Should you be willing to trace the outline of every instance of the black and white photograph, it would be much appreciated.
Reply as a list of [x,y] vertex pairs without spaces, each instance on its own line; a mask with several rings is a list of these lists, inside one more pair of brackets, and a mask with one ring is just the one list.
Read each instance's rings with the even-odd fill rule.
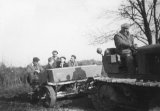
[[0,0],[0,111],[160,111],[160,0]]

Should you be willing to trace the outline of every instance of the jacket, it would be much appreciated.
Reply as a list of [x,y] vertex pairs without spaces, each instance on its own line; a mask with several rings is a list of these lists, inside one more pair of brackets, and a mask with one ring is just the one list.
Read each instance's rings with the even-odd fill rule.
[[52,64],[53,68],[58,68],[59,66],[58,67],[60,60],[60,58],[59,57],[55,58],[52,57],[54,61],[53,66]]
[[32,63],[28,65],[26,70],[28,74],[27,80],[30,85],[36,80],[37,82],[39,79],[39,78],[36,72],[35,74],[36,69],[37,70],[39,70],[41,74],[43,71],[44,71],[42,67],[38,64],[37,66],[33,66],[35,65]]
[[32,63],[28,65],[27,68],[27,72],[30,73],[34,73],[36,71],[34,70],[39,70],[41,73],[43,70],[43,69],[41,65],[39,64],[36,66],[35,67],[33,63]]
[[69,67],[73,67],[78,66],[78,65],[77,61],[73,62],[69,61],[68,64]]
[[121,32],[117,33],[114,37],[115,44],[117,51],[117,52],[121,54],[123,50],[124,52],[124,50],[129,51],[131,47],[132,45],[133,47],[134,42],[133,37],[130,36],[130,34],[126,35],[125,35]]

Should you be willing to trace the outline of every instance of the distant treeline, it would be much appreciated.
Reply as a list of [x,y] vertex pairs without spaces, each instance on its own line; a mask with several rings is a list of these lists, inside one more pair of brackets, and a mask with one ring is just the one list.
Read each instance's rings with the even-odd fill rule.
[[[27,76],[26,67],[7,67],[4,63],[0,63],[0,87],[10,87],[14,86],[12,87],[22,84],[27,84],[27,80],[26,82],[27,78],[26,80]],[[97,60],[92,59],[90,60],[84,60],[78,61],[79,66],[88,65],[93,65],[98,64],[96,65],[101,65],[102,63],[101,61],[97,61]],[[43,67],[45,67],[44,65]]]
[[26,72],[26,68],[18,67],[8,67],[3,63],[1,63],[0,66],[0,87],[6,87],[10,86],[10,87],[18,85],[22,83],[24,83],[26,82],[22,80],[25,80],[23,79],[25,76]]
[[78,61],[78,65],[80,66],[87,65],[95,65],[96,64],[97,65],[101,65],[103,63],[101,61],[97,61],[97,60],[92,59],[90,60],[84,60]]

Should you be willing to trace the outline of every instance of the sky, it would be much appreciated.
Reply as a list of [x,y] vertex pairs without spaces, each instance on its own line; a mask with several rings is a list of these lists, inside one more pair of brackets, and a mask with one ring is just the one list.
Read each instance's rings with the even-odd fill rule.
[[7,65],[20,66],[25,66],[32,62],[32,57],[39,57],[41,61],[40,62],[42,65],[47,64],[47,59],[52,56],[52,50],[58,50],[60,56],[65,56],[69,60],[71,55],[74,54],[76,55],[78,60],[83,60],[90,59],[101,60],[101,57],[96,52],[97,47],[101,47],[103,49],[110,47],[114,47],[113,41],[108,42],[102,45],[98,45],[94,46],[93,45],[89,45],[93,38],[90,35],[111,30],[116,27],[116,28],[120,26],[118,25],[110,27],[110,23],[114,22],[114,18],[112,14],[106,16],[105,11],[110,10],[117,11],[119,7],[123,0],[0,0],[0,62],[4,61]]

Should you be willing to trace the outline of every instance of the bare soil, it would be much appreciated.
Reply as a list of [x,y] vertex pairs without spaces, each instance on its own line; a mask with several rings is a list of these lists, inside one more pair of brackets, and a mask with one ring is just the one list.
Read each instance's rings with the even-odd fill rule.
[[79,98],[75,98],[64,100],[58,100],[54,108],[46,108],[39,104],[32,104],[28,102],[24,102],[13,100],[10,98],[9,99],[3,98],[0,99],[0,111],[95,111],[92,105],[90,100],[86,97],[77,97]]
[[39,102],[39,104],[35,104],[30,102],[27,97],[27,93],[23,92],[25,90],[21,88],[22,89],[16,88],[18,89],[14,88],[13,89],[3,90],[1,88],[0,93],[0,111],[95,111],[94,107],[93,106],[91,101],[86,95],[73,97],[69,98],[66,98],[58,99],[54,108],[47,108],[43,107]]

